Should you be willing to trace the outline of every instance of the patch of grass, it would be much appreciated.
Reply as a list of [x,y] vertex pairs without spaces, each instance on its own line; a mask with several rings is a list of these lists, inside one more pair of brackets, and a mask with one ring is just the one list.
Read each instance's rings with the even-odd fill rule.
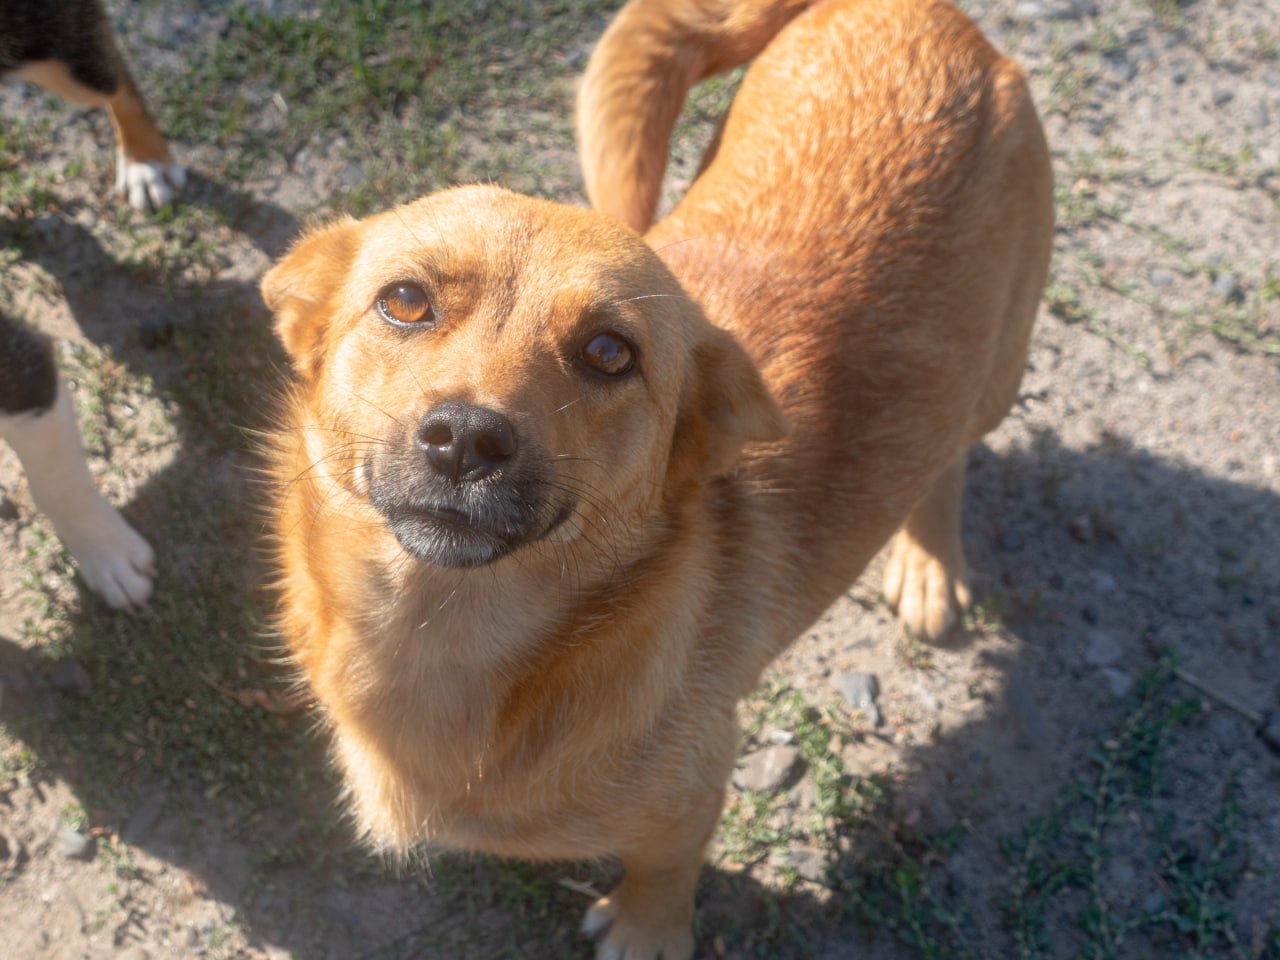
[[[1114,733],[1102,739],[1091,754],[1092,772],[1063,790],[1047,816],[1035,818],[1017,834],[1002,838],[1002,849],[1010,865],[1007,911],[1020,959],[1062,957],[1064,932],[1070,928],[1071,954],[1103,959],[1125,955],[1125,944],[1140,937],[1161,956],[1245,957],[1225,892],[1245,870],[1238,834],[1239,812],[1230,780],[1224,787],[1220,810],[1211,824],[1199,826],[1179,822],[1163,757],[1178,729],[1197,718],[1199,703],[1179,697],[1173,683],[1173,662],[1167,660],[1139,683],[1132,711]],[[1117,875],[1113,867],[1121,834],[1129,851],[1158,849],[1158,858],[1139,855]]]
[[[892,779],[882,775],[855,776],[844,765],[843,750],[859,736],[842,711],[818,709],[785,684],[767,684],[747,714],[746,731],[757,740],[773,727],[791,732],[801,747],[818,799],[810,817],[789,809],[782,799],[746,795],[729,809],[718,836],[721,849],[752,872],[783,862],[787,851],[800,843],[826,852],[828,864],[822,880],[808,882],[832,917],[851,919],[872,934],[894,938],[907,956],[940,960],[1001,956],[1035,960],[1072,956],[1101,960],[1131,955],[1236,960],[1259,955],[1245,951],[1245,933],[1231,908],[1233,890],[1250,875],[1248,852],[1241,841],[1241,810],[1234,781],[1225,782],[1218,811],[1208,823],[1190,822],[1178,804],[1165,758],[1181,728],[1198,720],[1199,703],[1179,695],[1171,660],[1165,660],[1137,684],[1128,712],[1113,730],[1100,738],[1088,759],[1090,766],[1064,787],[1047,812],[998,840],[1009,870],[989,885],[1003,899],[1012,953],[992,953],[991,933],[974,931],[970,917],[975,906],[953,891],[940,869],[968,836],[963,825],[925,831],[903,810]],[[769,896],[777,910],[751,927],[752,955],[769,956],[801,941],[803,918],[789,923],[784,905],[799,879],[785,876]],[[1279,941],[1280,927],[1260,933],[1264,945]]]
[[1156,15],[1162,26],[1169,29],[1181,28],[1184,24],[1182,9],[1184,0],[1147,0],[1148,4]]
[[[459,132],[506,105],[522,116],[545,108],[561,118],[559,135],[571,146],[572,137],[566,110],[578,62],[565,54],[597,33],[593,21],[615,8],[608,0],[571,0],[534,6],[515,0],[413,3],[402,0],[328,0],[307,9],[281,13],[237,8],[215,46],[175,78],[159,119],[178,139],[207,140],[209,117],[219,118],[218,135],[232,178],[251,179],[283,158],[292,165],[310,151],[339,150],[349,163],[342,180],[352,195],[338,199],[338,207],[360,214],[405,200],[447,184],[457,171]],[[565,24],[577,24],[582,38],[577,40]]]
[[1097,82],[1096,55],[1081,57],[1071,46],[1062,30],[1054,27],[1047,42],[1049,52],[1043,72],[1049,83],[1048,95],[1043,108],[1046,114],[1056,113],[1070,119],[1080,116],[1092,106],[1094,90]]
[[[847,712],[840,707],[817,708],[791,687],[775,683],[766,686],[748,708],[747,736],[757,739],[770,727],[790,732],[800,748],[815,795],[812,810],[784,816],[784,799],[745,795],[739,806],[750,809],[746,821],[731,809],[721,826],[720,842],[735,852],[743,846],[743,825],[754,829],[746,834],[751,861],[785,864],[788,850],[798,845],[825,852],[827,867],[821,880],[804,880],[812,891],[816,889],[834,916],[857,917],[870,929],[889,934],[929,959],[974,956],[962,932],[963,909],[945,902],[934,889],[929,868],[943,861],[963,835],[961,827],[928,833],[911,826],[900,808],[892,780],[883,774],[853,775],[843,758],[848,747],[863,736],[853,725]],[[803,931],[788,922],[785,908],[767,923],[752,930],[754,948],[804,943]],[[782,875],[777,895],[783,897],[803,881],[794,872]]]
[[42,165],[32,162],[43,139],[47,135],[48,119],[31,125],[14,117],[0,116],[0,212],[12,218],[29,219],[35,211],[48,207],[52,197],[51,188],[56,179],[54,174]]

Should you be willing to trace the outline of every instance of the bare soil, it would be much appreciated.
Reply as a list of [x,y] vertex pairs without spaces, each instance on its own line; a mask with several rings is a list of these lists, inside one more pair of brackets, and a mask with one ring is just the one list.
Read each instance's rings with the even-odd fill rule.
[[[1280,710],[1280,13],[1272,0],[973,0],[965,5],[1000,47],[1027,66],[1055,155],[1059,222],[1054,266],[1017,409],[971,456],[964,534],[979,603],[962,636],[933,648],[904,635],[878,598],[881,560],[783,657],[745,718],[770,716],[743,751],[791,738],[804,712],[776,721],[768,701],[791,689],[853,730],[831,753],[856,778],[880,774],[892,794],[863,831],[804,829],[825,800],[816,765],[772,796],[764,814],[737,788],[700,895],[700,952],[731,957],[1280,957],[1280,758],[1249,714]],[[150,228],[111,198],[107,123],[16,85],[0,87],[0,115],[36,131],[21,171],[52,178],[26,206],[7,194],[0,209],[4,307],[62,339],[96,474],[165,558],[153,618],[120,627],[82,589],[34,512],[13,455],[0,449],[0,746],[0,955],[17,958],[586,956],[575,923],[607,865],[520,866],[458,856],[387,865],[353,848],[309,721],[274,697],[260,663],[267,603],[252,587],[264,573],[254,546],[252,448],[235,429],[254,425],[279,363],[253,284],[305,220],[384,170],[345,136],[243,168],[234,163],[235,138],[210,117],[206,136],[175,143],[197,174],[177,228]],[[572,84],[455,117],[454,172],[583,204],[568,122]],[[112,4],[136,77],[156,105],[177,96],[175,64],[205,56],[239,5],[208,2]],[[141,663],[163,662],[175,623],[206,631],[208,647],[236,651],[229,667],[162,708],[145,670],[123,670],[117,642]],[[878,677],[880,727],[848,708],[837,686],[850,670]],[[687,183],[708,126],[682,126],[671,171],[671,198]],[[605,22],[568,22],[555,55],[571,75]],[[513,83],[526,65],[517,45],[493,53],[491,83]],[[272,91],[245,87],[247,125],[272,123]],[[555,23],[556,5],[529,3],[531,21]],[[1112,763],[1129,778],[1110,807]],[[1151,749],[1128,751],[1129,734],[1155,737]],[[227,712],[202,727],[205,698]],[[252,4],[281,16],[306,5]],[[754,832],[751,860],[732,831]],[[866,863],[887,863],[883,877],[858,874]],[[261,391],[219,391],[220,377]],[[180,652],[170,669],[204,670]],[[182,532],[208,513],[198,538]],[[1080,827],[1081,811],[1106,814]]]

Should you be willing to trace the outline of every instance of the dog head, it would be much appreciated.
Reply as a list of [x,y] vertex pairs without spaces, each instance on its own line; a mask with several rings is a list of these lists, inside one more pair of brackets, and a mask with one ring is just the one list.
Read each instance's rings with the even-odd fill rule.
[[779,437],[781,417],[751,361],[731,336],[711,325],[655,255],[636,235],[601,215],[478,186],[436,194],[364,221],[345,220],[305,235],[263,281],[262,291],[299,378],[295,415],[314,468],[375,508],[406,551],[426,563],[448,567],[483,566],[529,544],[615,537],[622,528],[643,523],[665,496],[733,469],[744,443]]

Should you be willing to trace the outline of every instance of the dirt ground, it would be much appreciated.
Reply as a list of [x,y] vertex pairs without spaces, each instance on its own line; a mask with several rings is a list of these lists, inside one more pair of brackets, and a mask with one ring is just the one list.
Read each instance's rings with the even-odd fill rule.
[[[1018,407],[971,457],[964,532],[979,602],[961,637],[933,648],[905,636],[879,600],[880,561],[786,653],[745,715],[744,765],[699,895],[699,955],[739,957],[1280,957],[1280,720],[1268,740],[1257,731],[1280,706],[1280,12],[1274,0],[971,0],[965,4],[999,47],[1026,65],[1054,152],[1058,209],[1056,255]],[[609,865],[520,865],[452,855],[388,864],[353,848],[312,725],[275,691],[257,538],[252,437],[281,366],[254,283],[306,220],[341,210],[364,212],[454,180],[486,179],[581,205],[569,120],[573,79],[607,19],[607,6],[532,0],[463,5],[499,36],[457,80],[444,75],[453,22],[405,18],[396,3],[349,4],[363,40],[414,45],[408,27],[423,29],[423,66],[377,108],[306,119],[307,94],[236,63],[238,37],[320,38],[334,3],[110,2],[137,78],[195,174],[182,211],[156,219],[121,211],[110,193],[109,129],[102,117],[61,107],[28,87],[0,85],[0,306],[57,336],[101,485],[157,547],[163,570],[151,611],[132,621],[88,598],[31,502],[14,457],[0,453],[0,956],[18,958],[302,957],[553,957],[590,955],[574,930],[591,888],[609,883]],[[668,202],[687,184],[723,89],[710,90],[677,135]],[[875,675],[879,722],[844,697],[855,674]],[[768,749],[792,772],[778,783],[756,780],[749,760]],[[451,108],[418,89],[453,82],[460,92]],[[219,77],[214,97],[187,76]],[[299,46],[299,64],[329,51]]]

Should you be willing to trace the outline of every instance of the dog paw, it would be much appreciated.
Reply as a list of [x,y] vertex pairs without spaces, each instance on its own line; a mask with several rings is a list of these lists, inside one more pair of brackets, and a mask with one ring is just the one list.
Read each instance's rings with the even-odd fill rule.
[[77,516],[73,522],[55,525],[60,539],[73,556],[86,583],[114,609],[135,612],[143,606],[151,594],[155,570],[154,553],[148,543],[106,502],[102,501],[96,507]]
[[949,563],[927,551],[905,533],[900,532],[894,541],[884,574],[884,593],[886,601],[912,633],[922,635],[931,641],[940,640],[958,621],[959,614],[970,606],[971,597],[964,557],[952,558]]
[[587,911],[582,924],[582,933],[596,941],[596,960],[689,960],[693,953],[694,944],[691,931],[687,925],[675,927],[658,928],[638,923],[621,907],[616,897],[603,897]]
[[134,208],[141,211],[158,210],[169,204],[186,183],[186,171],[180,164],[152,161],[139,161],[118,158],[115,190]]

